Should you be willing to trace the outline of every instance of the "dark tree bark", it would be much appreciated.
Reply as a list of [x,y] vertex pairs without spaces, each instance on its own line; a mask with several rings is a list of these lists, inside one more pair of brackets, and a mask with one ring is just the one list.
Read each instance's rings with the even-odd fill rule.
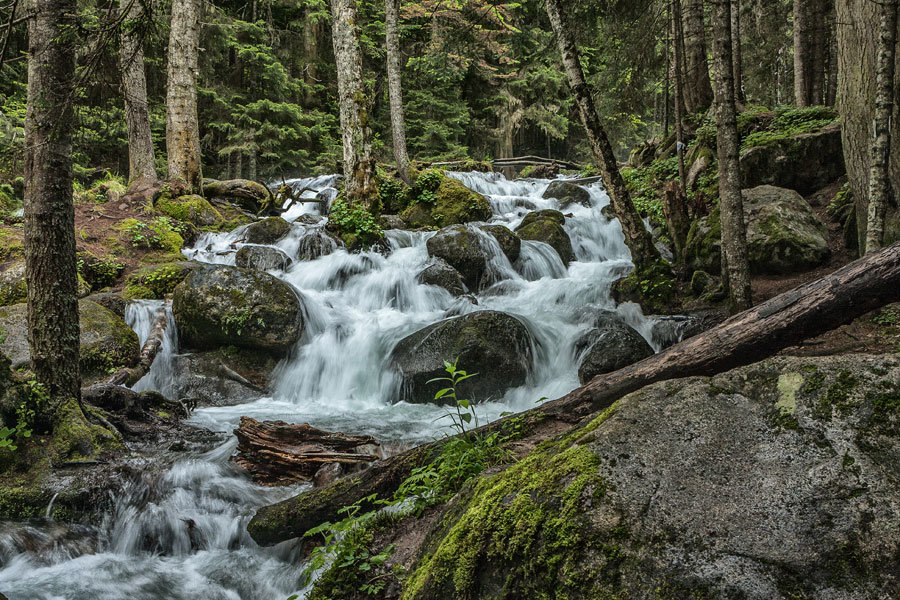
[[712,21],[716,94],[716,108],[718,168],[722,246],[723,254],[722,261],[723,277],[727,283],[732,314],[745,310],[751,306],[749,266],[740,182],[739,139],[737,128],[731,48],[732,37],[731,26],[731,0],[713,0]]
[[200,140],[197,107],[197,91],[196,76],[198,69],[201,0],[172,0],[171,25],[168,49],[166,146],[168,163],[168,179],[182,179],[192,190],[200,190],[202,184]]
[[811,18],[810,61],[809,84],[810,104],[817,105],[824,103],[826,44],[827,43],[825,23],[825,0],[811,0],[810,4]]
[[618,164],[611,145],[596,110],[590,90],[584,78],[577,48],[570,34],[571,30],[565,24],[560,0],[545,0],[545,7],[554,32],[571,89],[594,156],[599,168],[608,192],[613,210],[621,224],[636,270],[648,269],[662,259],[632,202],[624,181],[618,169]]
[[675,117],[676,137],[676,151],[678,162],[679,184],[676,189],[666,192],[664,206],[668,227],[674,243],[678,261],[683,263],[684,257],[684,247],[690,223],[687,217],[685,195],[687,191],[684,157],[685,144],[683,127],[684,111],[684,89],[682,68],[683,48],[683,39],[681,5],[681,0],[673,0],[671,25],[674,42]]
[[46,387],[49,399],[35,407],[38,428],[46,431],[54,428],[62,414],[82,416],[80,406],[79,333],[74,226],[72,144],[75,58],[78,45],[75,0],[31,0],[29,9],[33,16],[28,23],[28,77],[24,172],[25,181],[24,236],[26,266],[28,335],[31,352],[31,367],[38,381]]
[[143,42],[134,31],[134,27],[143,16],[143,6],[139,0],[120,0],[120,9],[125,16],[120,36],[120,59],[128,138],[129,162],[129,181],[143,178],[156,179],[155,157],[150,125],[144,62]]
[[794,69],[794,93],[796,106],[802,107],[811,106],[811,44],[810,35],[811,23],[809,5],[810,0],[793,0],[793,29],[794,51],[793,59]]
[[385,0],[386,58],[388,83],[390,103],[390,115],[394,153],[399,175],[405,183],[410,184],[409,163],[406,141],[404,112],[402,95],[401,74],[402,70],[400,45],[399,40],[399,0]]
[[894,92],[896,40],[898,21],[898,0],[881,0],[881,13],[879,25],[879,40],[876,70],[874,130],[871,148],[871,164],[869,178],[868,214],[865,253],[870,253],[881,249],[884,239],[885,216],[892,190],[888,172],[891,146],[891,119],[894,108]]
[[375,179],[375,161],[372,150],[371,133],[368,123],[369,119],[362,79],[362,62],[357,29],[358,18],[355,0],[331,0],[332,26],[332,38],[337,72],[340,118],[343,147],[344,192],[349,202],[358,203],[371,211],[377,206],[378,197]]
[[[693,376],[709,376],[761,360],[785,348],[835,328],[885,304],[900,301],[900,242],[845,266],[821,279],[802,285],[732,317],[718,326],[620,370],[596,377],[587,384],[541,406],[494,422],[481,428],[480,432],[502,431],[512,419],[525,430],[523,444],[540,433],[563,430],[607,407],[623,396],[654,382]],[[374,464],[363,472],[339,479],[331,485],[259,509],[248,525],[248,532],[259,544],[269,545],[303,535],[309,529],[325,521],[334,521],[339,509],[375,493],[382,499],[390,497],[413,469],[427,462],[440,448],[443,440],[417,447]]]
[[743,86],[742,51],[741,34],[741,5],[740,0],[731,0],[731,28],[732,50],[732,59],[733,65],[732,69],[734,84],[734,95],[736,104],[743,105],[745,101]]
[[683,7],[684,44],[686,68],[684,75],[684,89],[685,108],[688,113],[695,113],[706,109],[712,104],[713,96],[709,73],[705,27],[704,22],[704,5],[703,0],[685,0]]

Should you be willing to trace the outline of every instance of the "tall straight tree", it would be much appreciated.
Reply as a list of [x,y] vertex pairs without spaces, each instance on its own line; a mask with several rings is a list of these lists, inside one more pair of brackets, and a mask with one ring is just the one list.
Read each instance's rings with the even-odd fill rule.
[[809,0],[793,0],[793,29],[794,51],[793,57],[794,73],[794,88],[795,104],[799,107],[811,106],[811,75],[812,43],[810,38],[811,22]]
[[157,178],[153,144],[150,125],[144,60],[143,43],[135,29],[144,15],[144,6],[140,0],[120,0],[120,10],[124,17],[120,38],[120,60],[128,137],[129,163],[129,180],[146,178],[153,179]]
[[898,17],[898,0],[881,0],[879,30],[878,53],[876,67],[874,131],[871,149],[871,164],[869,178],[868,214],[866,236],[865,253],[871,253],[881,249],[884,242],[884,228],[885,216],[892,189],[889,174],[891,135],[891,120],[894,107],[896,44]]
[[732,68],[731,0],[712,0],[713,55],[715,75],[715,109],[717,128],[717,141],[720,219],[721,223],[723,277],[727,280],[732,314],[751,307],[751,295],[748,257],[740,182],[739,148]]
[[743,87],[743,66],[742,53],[741,30],[741,4],[740,0],[731,0],[731,22],[733,75],[735,102],[741,105],[745,104],[745,99]]
[[76,51],[77,45],[76,0],[31,0],[29,8],[32,16],[28,25],[28,75],[24,173],[25,178],[24,239],[27,282],[27,324],[32,368],[38,381],[45,386],[49,396],[47,401],[36,407],[38,428],[45,431],[53,429],[60,414],[74,410],[80,415],[79,327],[74,225],[72,143],[74,120],[73,107]]
[[704,5],[703,0],[685,0],[683,7],[683,34],[686,66],[684,76],[684,94],[686,111],[691,114],[704,110],[710,106],[713,100],[713,94],[710,81],[705,28],[704,23]]
[[593,154],[598,165],[614,211],[621,224],[635,267],[639,271],[650,269],[662,259],[632,202],[624,181],[618,169],[618,165],[611,145],[601,122],[581,67],[578,50],[571,35],[572,30],[565,21],[560,0],[545,0],[545,6],[561,55],[565,71]]
[[199,190],[202,184],[200,139],[197,106],[197,87],[196,76],[198,68],[200,22],[202,0],[172,0],[171,25],[168,49],[166,142],[169,178],[182,180],[195,190]]
[[358,20],[355,0],[331,0],[332,28],[332,37],[336,66],[343,151],[344,192],[349,202],[358,203],[371,211],[376,207],[378,198],[375,180],[375,161],[373,155],[367,107],[362,78],[362,62],[357,27]]
[[401,55],[399,39],[399,0],[385,0],[386,61],[390,104],[390,114],[394,153],[399,175],[404,182],[410,184],[409,159],[407,151],[401,79]]

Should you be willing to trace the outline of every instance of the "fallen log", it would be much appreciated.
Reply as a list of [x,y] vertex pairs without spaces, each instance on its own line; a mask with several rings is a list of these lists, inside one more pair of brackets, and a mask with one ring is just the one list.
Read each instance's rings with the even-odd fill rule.
[[243,415],[239,427],[233,431],[238,439],[237,454],[231,457],[232,461],[247,470],[255,482],[264,485],[287,485],[303,481],[311,481],[322,467],[337,463],[357,466],[378,460],[378,455],[363,451],[362,447],[378,445],[372,436],[355,436],[321,430],[307,424],[297,425],[279,421],[259,421]]
[[[654,382],[692,376],[708,376],[761,360],[801,341],[833,329],[885,304],[900,301],[900,246],[900,241],[879,252],[868,255],[841,268],[821,279],[802,285],[732,317],[719,325],[623,369],[599,376],[563,397],[516,415],[506,417],[482,427],[485,432],[501,430],[516,418],[516,425],[527,437],[551,423],[572,426],[630,393]],[[268,545],[303,535],[310,528],[336,517],[338,509],[375,493],[381,498],[389,497],[413,469],[425,463],[444,441],[436,441],[375,463],[364,471],[339,479],[332,484],[259,509],[248,525],[248,532],[259,544]]]
[[150,333],[141,350],[139,361],[135,367],[127,367],[119,370],[107,379],[105,383],[130,387],[148,373],[156,356],[162,347],[167,325],[167,317],[165,308],[160,308],[157,312]]

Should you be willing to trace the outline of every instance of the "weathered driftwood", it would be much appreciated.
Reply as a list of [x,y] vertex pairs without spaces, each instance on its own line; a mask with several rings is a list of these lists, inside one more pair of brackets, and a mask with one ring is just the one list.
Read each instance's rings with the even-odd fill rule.
[[[597,377],[563,397],[522,413],[493,422],[481,429],[498,431],[515,418],[527,437],[552,424],[572,425],[608,406],[623,396],[651,383],[682,377],[711,375],[758,361],[807,338],[821,334],[888,303],[900,301],[900,246],[900,241],[883,250],[855,261],[818,280],[800,286],[736,315],[717,326],[623,369]],[[247,527],[251,535],[259,544],[271,544],[302,535],[310,528],[326,520],[334,520],[338,509],[373,494],[389,497],[414,468],[423,464],[443,442],[439,441],[418,447],[375,463],[365,471],[339,479],[329,486],[307,492],[273,505],[261,507]]]
[[139,360],[135,367],[128,367],[118,370],[105,383],[130,387],[148,373],[156,356],[159,352],[163,343],[167,322],[166,310],[161,307],[155,316],[154,323],[149,336],[142,347]]
[[367,464],[377,460],[380,456],[362,451],[361,447],[378,444],[371,436],[355,436],[324,431],[305,424],[297,425],[279,421],[259,421],[245,416],[241,419],[239,428],[234,430],[238,440],[237,454],[230,459],[248,471],[255,482],[264,485],[283,485],[312,480],[318,470],[324,466],[339,463],[347,465]]

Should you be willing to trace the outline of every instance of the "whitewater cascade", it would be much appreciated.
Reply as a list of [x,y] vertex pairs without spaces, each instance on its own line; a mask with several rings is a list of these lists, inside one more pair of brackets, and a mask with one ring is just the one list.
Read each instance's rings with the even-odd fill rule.
[[[445,408],[394,402],[400,382],[387,361],[392,349],[405,335],[450,316],[488,309],[515,314],[527,325],[535,341],[534,366],[526,385],[476,409],[481,422],[533,407],[543,398],[557,398],[578,386],[575,340],[591,326],[582,317],[587,306],[614,310],[654,346],[653,323],[633,304],[616,305],[610,295],[611,284],[632,268],[619,223],[601,214],[609,199],[600,183],[589,185],[590,205],[571,204],[563,209],[576,260],[565,267],[554,249],[541,242],[523,241],[520,258],[511,264],[492,237],[479,231],[482,246],[490,255],[486,284],[472,298],[455,298],[441,288],[420,284],[416,277],[429,259],[425,243],[434,232],[386,231],[391,251],[350,254],[324,236],[321,209],[336,197],[336,175],[288,181],[306,199],[318,198],[323,202],[295,203],[283,216],[293,224],[288,235],[272,245],[290,255],[319,256],[270,273],[293,285],[303,300],[306,324],[302,338],[273,374],[272,395],[234,406],[200,408],[192,415],[192,423],[229,434],[242,415],[310,424],[324,429],[376,436],[387,447],[403,447],[440,436],[446,431]],[[258,548],[244,531],[256,507],[296,494],[301,485],[286,489],[257,487],[227,461],[237,443],[232,435],[222,446],[208,453],[173,460],[172,466],[152,480],[131,483],[115,500],[115,508],[98,527],[64,527],[51,523],[5,524],[0,531],[0,590],[12,600],[64,598],[74,600],[187,598],[265,600],[284,598],[298,590],[300,574],[289,542],[274,548]],[[533,210],[560,208],[557,200],[542,198],[550,180],[507,180],[501,174],[449,173],[488,198],[494,214],[490,222],[514,229]],[[170,308],[161,301],[136,301],[128,307],[127,319],[143,343],[156,313],[167,311],[167,338],[150,372],[134,388],[169,392],[177,372],[172,365],[178,351],[177,333]],[[196,261],[233,265],[246,227],[228,233],[203,235],[184,255]]]

